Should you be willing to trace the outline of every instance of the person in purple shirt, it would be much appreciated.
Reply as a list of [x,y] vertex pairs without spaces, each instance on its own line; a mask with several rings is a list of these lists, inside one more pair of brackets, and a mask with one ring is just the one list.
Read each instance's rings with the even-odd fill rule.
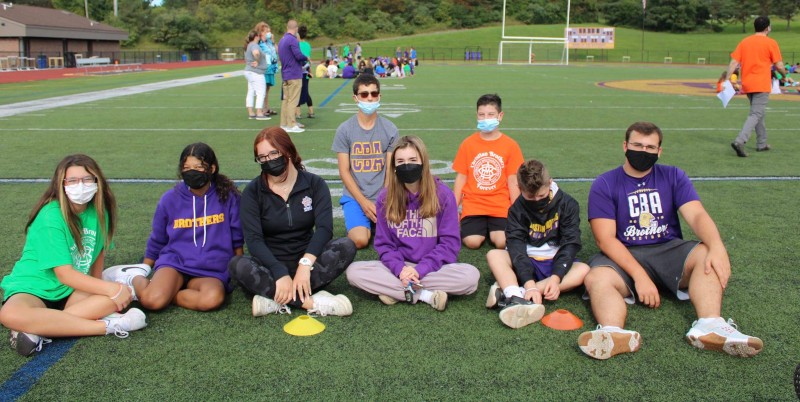
[[[607,359],[617,354],[637,351],[642,343],[640,333],[624,329],[628,304],[639,302],[651,308],[660,307],[659,288],[674,294],[681,300],[691,299],[698,318],[686,335],[687,342],[698,348],[721,351],[735,356],[752,357],[763,349],[763,341],[739,332],[732,320],[725,321],[721,316],[722,297],[731,273],[729,257],[716,225],[704,208],[687,174],[677,167],[654,164],[662,153],[662,131],[651,122],[636,122],[627,129],[623,149],[627,158],[623,165],[600,175],[591,186],[588,203],[588,214],[591,228],[600,252],[589,260],[590,270],[584,282],[598,326],[596,330],[582,333],[578,339],[579,348],[589,356],[598,359]],[[678,213],[689,225],[700,242],[683,240]]]
[[[239,216],[240,194],[234,182],[219,172],[219,164],[212,148],[204,143],[194,143],[185,147],[180,156],[178,170],[182,181],[163,195],[156,208],[152,224],[152,231],[147,243],[143,267],[135,265],[120,265],[103,271],[104,279],[130,285],[142,306],[150,310],[161,310],[172,303],[191,310],[204,311],[214,310],[224,302],[226,294],[233,290],[229,283],[228,263],[235,256],[242,255],[244,241]],[[147,278],[150,266],[156,270],[151,279]]]
[[356,75],[356,71],[351,61],[348,61],[342,72],[342,78],[345,79],[351,79],[355,77]]
[[283,98],[281,110],[281,120],[280,125],[287,133],[298,133],[306,131],[297,124],[295,116],[302,86],[303,70],[303,66],[308,60],[306,56],[301,52],[299,45],[299,41],[297,37],[298,25],[297,21],[292,19],[287,22],[287,30],[279,44],[278,53],[281,63],[281,74],[283,82]]
[[351,264],[346,271],[347,279],[352,286],[377,295],[383,304],[392,305],[402,300],[414,303],[421,301],[440,311],[446,308],[448,295],[468,295],[476,291],[480,273],[473,265],[457,262],[460,245],[460,237],[457,206],[453,192],[430,172],[430,161],[424,144],[420,138],[413,136],[403,136],[399,141],[391,154],[389,170],[394,172],[386,188],[379,193],[377,200],[377,220],[374,247],[381,261],[361,261]]

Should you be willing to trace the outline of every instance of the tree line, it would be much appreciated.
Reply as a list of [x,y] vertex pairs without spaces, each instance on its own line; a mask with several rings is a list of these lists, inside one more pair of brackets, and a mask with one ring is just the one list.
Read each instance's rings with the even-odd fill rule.
[[[403,36],[427,29],[453,29],[474,28],[502,21],[503,2],[495,0],[186,0],[164,0],[160,6],[152,6],[149,0],[119,0],[117,17],[113,12],[113,0],[19,0],[15,3],[68,10],[79,15],[89,14],[90,18],[129,31],[130,38],[124,46],[135,46],[143,37],[183,50],[204,50],[218,44],[223,33],[246,31],[258,21],[269,21],[275,31],[281,31],[287,20],[293,18],[308,26],[310,39],[322,36],[333,39],[351,38],[368,41],[381,35]],[[773,15],[787,20],[787,27],[800,8],[800,0],[645,0],[627,0],[571,0],[570,23],[591,23],[666,32],[686,32],[702,30],[721,31],[725,24],[740,23],[745,33],[748,21],[755,15]],[[507,0],[506,16],[525,24],[557,24],[566,22],[566,0]]]

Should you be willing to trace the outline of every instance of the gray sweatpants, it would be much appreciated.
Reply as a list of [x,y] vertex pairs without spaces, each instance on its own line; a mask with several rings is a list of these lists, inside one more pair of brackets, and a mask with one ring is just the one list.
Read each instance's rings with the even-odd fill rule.
[[750,138],[754,129],[756,133],[757,148],[764,148],[767,144],[767,133],[765,123],[765,111],[769,98],[769,93],[748,93],[747,95],[750,102],[750,111],[741,131],[736,138],[735,142],[741,144],[745,144]]
[[[379,260],[373,261],[360,261],[352,263],[345,272],[348,282],[355,287],[375,295],[386,295],[400,301],[405,301],[404,289],[400,279],[396,276]],[[445,264],[439,271],[432,272],[423,277],[420,281],[424,289],[431,291],[436,290],[441,290],[451,295],[466,295],[474,293],[477,289],[480,273],[474,266],[464,263]],[[417,303],[419,296],[419,292],[415,292],[412,303]],[[410,267],[417,264],[406,262]]]

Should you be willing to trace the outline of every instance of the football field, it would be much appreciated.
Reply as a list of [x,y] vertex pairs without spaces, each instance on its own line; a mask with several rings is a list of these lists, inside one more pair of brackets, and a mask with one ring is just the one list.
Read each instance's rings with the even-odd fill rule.
[[[800,359],[800,278],[798,270],[800,172],[798,168],[800,93],[772,98],[766,111],[771,152],[755,152],[755,138],[748,143],[749,158],[737,158],[730,146],[747,115],[747,98],[738,95],[725,110],[712,89],[723,67],[578,64],[570,67],[422,64],[412,79],[383,78],[380,113],[394,122],[402,135],[418,135],[426,142],[437,175],[452,184],[451,162],[461,141],[476,130],[475,102],[482,93],[500,94],[505,115],[499,128],[518,142],[525,157],[543,160],[561,188],[581,203],[583,248],[578,257],[585,261],[597,251],[585,217],[588,192],[592,178],[623,163],[624,130],[634,121],[653,121],[665,132],[661,163],[680,166],[693,180],[730,253],[733,271],[723,302],[723,317],[734,317],[741,331],[764,340],[764,351],[750,360],[692,348],[683,337],[695,318],[691,304],[662,294],[662,306],[655,311],[640,305],[629,307],[627,327],[642,333],[642,350],[601,362],[588,358],[577,348],[577,335],[596,326],[588,304],[575,292],[545,304],[548,312],[566,308],[585,322],[580,331],[555,331],[538,323],[518,330],[507,329],[483,303],[493,279],[484,258],[488,248],[461,251],[460,260],[477,266],[482,275],[476,294],[451,298],[446,311],[438,312],[423,304],[384,306],[374,297],[351,288],[342,276],[326,290],[347,295],[354,305],[351,317],[319,317],[327,330],[313,337],[294,337],[283,332],[283,325],[302,313],[252,318],[249,299],[237,288],[219,311],[202,313],[171,307],[159,312],[147,312],[148,327],[123,340],[112,336],[57,340],[32,358],[22,358],[4,345],[0,351],[0,400],[444,400],[794,400],[792,374]],[[162,194],[177,182],[178,156],[185,145],[202,140],[212,146],[220,160],[220,171],[243,185],[261,172],[252,155],[253,138],[264,127],[279,124],[279,115],[268,121],[248,120],[244,106],[245,78],[233,74],[239,67],[217,67],[0,85],[0,116],[17,102],[39,100],[47,107],[49,98],[111,89],[114,97],[48,107],[0,118],[0,199],[5,240],[0,245],[0,278],[10,272],[22,251],[26,218],[63,156],[82,152],[95,158],[108,177],[119,204],[119,225],[107,266],[141,260],[155,207]],[[300,120],[307,132],[291,135],[308,169],[328,179],[336,207],[342,189],[331,144],[337,126],[356,112],[350,80],[312,79],[311,86],[316,118]],[[198,83],[129,94],[123,88],[195,76],[213,77]],[[340,210],[336,209],[334,237],[345,236]],[[370,248],[358,252],[357,260],[378,259]],[[278,88],[269,94],[270,107],[279,108]],[[2,328],[0,335],[5,343],[9,330]],[[637,80],[642,88],[620,82]],[[684,224],[684,236],[694,237]]]

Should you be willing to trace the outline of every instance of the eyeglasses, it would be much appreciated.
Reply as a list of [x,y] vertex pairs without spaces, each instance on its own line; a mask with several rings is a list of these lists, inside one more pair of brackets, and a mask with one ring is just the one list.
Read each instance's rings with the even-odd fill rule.
[[263,155],[258,155],[255,157],[255,161],[260,164],[266,163],[268,161],[273,160],[281,156],[281,152],[277,150],[273,150],[268,153],[269,154]]
[[85,176],[87,177],[79,178],[66,178],[63,180],[65,185],[69,186],[73,185],[77,185],[78,183],[89,184],[96,183],[98,179],[94,176]]
[[656,152],[660,148],[659,146],[651,145],[645,145],[641,143],[634,142],[630,142],[627,144],[629,149],[630,148],[631,148],[635,150],[644,150],[648,152]]
[[359,92],[358,95],[361,99],[368,99],[369,95],[373,98],[377,98],[381,95],[379,91],[362,91],[364,92]]

